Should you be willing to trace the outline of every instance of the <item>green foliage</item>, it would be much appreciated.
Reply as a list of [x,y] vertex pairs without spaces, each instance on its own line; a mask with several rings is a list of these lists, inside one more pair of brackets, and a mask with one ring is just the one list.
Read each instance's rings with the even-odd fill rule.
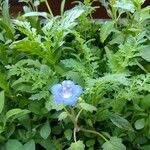
[[84,146],[85,147],[82,141],[78,141],[76,142],[71,144],[70,148],[68,149],[71,150],[80,150],[78,149],[83,150],[84,150]]
[[[80,2],[72,9],[64,11],[65,5],[65,0],[62,1],[61,8],[61,16],[54,16],[47,0],[33,0],[32,2],[28,0],[20,0],[24,5],[24,14],[13,19],[9,14],[8,0],[1,2],[0,33],[0,134],[0,149],[5,150],[35,150],[37,146],[42,150],[61,150],[65,149],[74,150],[94,149],[113,150],[123,150],[130,149],[149,150],[150,130],[150,50],[150,37],[149,39],[150,31],[149,25],[150,13],[150,7],[141,7],[145,0],[104,0],[100,1],[105,7],[111,19],[106,21],[92,19],[91,15],[96,8],[91,7],[94,0],[87,0]],[[68,107],[58,104],[53,101],[53,96],[50,90],[53,85],[61,82],[67,79],[71,80],[83,87],[83,93],[74,107]],[[38,10],[41,3],[46,5],[49,12],[39,12]],[[120,17],[125,16],[125,18]]]
[[111,137],[110,141],[105,142],[102,147],[103,147],[104,150],[126,150],[126,147],[122,144],[122,140],[119,138],[115,137]]

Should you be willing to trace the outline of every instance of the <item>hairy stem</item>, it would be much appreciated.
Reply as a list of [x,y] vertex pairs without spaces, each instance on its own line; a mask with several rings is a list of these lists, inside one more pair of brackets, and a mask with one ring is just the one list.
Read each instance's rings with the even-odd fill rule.
[[84,129],[85,128],[80,128],[80,131],[91,133],[95,134],[99,136],[103,139],[108,142],[108,140],[100,133],[96,131],[92,130]]

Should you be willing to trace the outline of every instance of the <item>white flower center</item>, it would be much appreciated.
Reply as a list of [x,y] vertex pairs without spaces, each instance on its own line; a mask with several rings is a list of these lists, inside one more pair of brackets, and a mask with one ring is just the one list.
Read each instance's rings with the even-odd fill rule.
[[65,86],[67,87],[63,87],[60,93],[60,95],[64,98],[68,98],[72,96],[72,90],[70,86]]

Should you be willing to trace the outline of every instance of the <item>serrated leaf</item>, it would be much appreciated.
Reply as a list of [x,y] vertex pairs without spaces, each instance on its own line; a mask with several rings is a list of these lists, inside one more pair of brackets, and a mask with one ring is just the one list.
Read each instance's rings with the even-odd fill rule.
[[22,150],[23,146],[19,141],[14,139],[12,139],[8,140],[8,142],[6,144],[6,150]]
[[46,121],[46,122],[42,127],[40,131],[40,134],[43,139],[47,139],[51,132],[51,130],[50,126],[49,121]]
[[126,150],[126,148],[122,143],[122,139],[116,137],[112,137],[111,136],[110,141],[106,141],[102,146],[103,150]]
[[72,136],[72,130],[70,129],[68,129],[64,131],[64,134],[67,140],[71,140]]
[[67,112],[63,112],[58,116],[58,120],[61,121],[65,119],[68,115],[67,116]]
[[138,130],[142,129],[143,127],[144,129],[145,124],[145,120],[143,118],[141,119],[136,120],[135,124],[135,128]]
[[103,44],[104,42],[109,35],[113,30],[114,24],[114,22],[110,21],[109,22],[105,22],[101,27],[100,32],[100,39]]
[[110,119],[114,125],[115,125],[119,128],[127,130],[133,131],[133,129],[130,123],[124,118],[119,116],[119,115],[114,114],[110,116]]
[[35,150],[35,144],[34,140],[30,140],[30,141],[24,144],[22,150]]
[[84,150],[85,146],[82,141],[79,141],[72,143],[68,150]]
[[5,98],[4,91],[1,91],[0,94],[0,113],[3,111]]
[[81,107],[83,109],[92,113],[92,112],[97,110],[98,109],[94,106],[86,103],[79,103],[79,104]]

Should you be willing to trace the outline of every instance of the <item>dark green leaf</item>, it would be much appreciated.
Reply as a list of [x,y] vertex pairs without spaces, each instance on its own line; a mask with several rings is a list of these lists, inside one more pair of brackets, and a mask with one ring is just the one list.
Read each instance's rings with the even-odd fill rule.
[[0,113],[3,111],[5,99],[4,91],[1,91],[0,94]]
[[118,116],[120,115],[113,114],[112,116],[111,114],[110,120],[111,120],[113,124],[122,129],[133,131],[133,129],[131,125],[128,121],[129,120],[123,119],[125,118]]
[[49,121],[45,121],[47,122],[41,127],[40,134],[43,139],[47,139],[51,132],[51,128],[50,127]]

